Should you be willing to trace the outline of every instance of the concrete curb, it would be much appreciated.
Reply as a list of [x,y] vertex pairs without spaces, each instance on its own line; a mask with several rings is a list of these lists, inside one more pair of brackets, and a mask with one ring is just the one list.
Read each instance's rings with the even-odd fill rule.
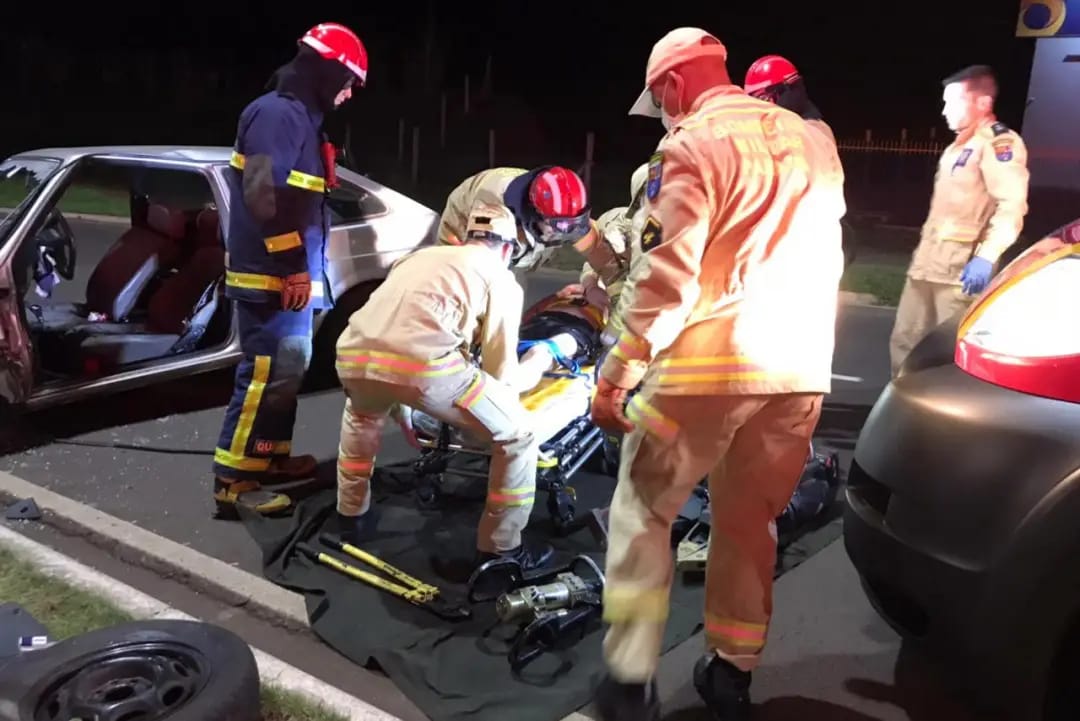
[[[46,575],[56,578],[105,599],[139,620],[199,620],[165,604],[158,600],[76,561],[5,526],[0,525],[0,544],[19,556],[32,561],[37,569]],[[352,721],[400,721],[399,719],[252,646],[262,684],[275,686],[297,694],[313,704],[333,711]]]
[[0,470],[0,495],[10,502],[21,499],[33,498],[44,515],[41,521],[70,535],[79,536],[123,561],[146,568],[166,577],[176,579],[189,587],[230,605],[241,606],[258,617],[298,630],[310,629],[304,597],[266,580],[185,546]]
[[[183,582],[190,588],[223,602],[242,607],[256,616],[295,630],[310,630],[305,603],[302,596],[228,564],[6,472],[0,470],[0,497],[6,504],[32,497],[43,514],[40,521],[67,534],[79,536],[123,561]],[[353,721],[398,721],[397,717],[391,716],[362,702],[362,707],[352,713],[366,713],[370,715],[345,715]],[[561,721],[593,721],[593,717],[576,710]],[[113,582],[120,598],[142,593]],[[0,524],[0,541],[15,532]],[[314,684],[327,685],[297,669]],[[14,534],[30,543],[35,543],[18,534]],[[335,688],[329,687],[339,695],[345,695]]]

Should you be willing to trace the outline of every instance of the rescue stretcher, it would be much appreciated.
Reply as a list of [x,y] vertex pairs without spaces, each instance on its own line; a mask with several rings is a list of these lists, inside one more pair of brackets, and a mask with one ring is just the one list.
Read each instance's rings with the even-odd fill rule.
[[[546,493],[546,506],[556,533],[566,533],[576,526],[576,493],[569,481],[603,445],[604,433],[590,421],[590,406],[595,387],[595,366],[601,349],[599,338],[605,319],[600,312],[585,303],[583,298],[559,298],[553,294],[535,304],[523,318],[521,336],[525,343],[545,342],[552,335],[569,332],[575,336],[577,351],[572,358],[557,358],[559,366],[546,374],[538,385],[521,396],[521,403],[529,414],[532,428],[540,443],[536,483],[537,491]],[[413,409],[412,423],[422,454],[412,464],[418,502],[424,507],[439,505],[446,475],[487,480],[490,449],[484,440]]]

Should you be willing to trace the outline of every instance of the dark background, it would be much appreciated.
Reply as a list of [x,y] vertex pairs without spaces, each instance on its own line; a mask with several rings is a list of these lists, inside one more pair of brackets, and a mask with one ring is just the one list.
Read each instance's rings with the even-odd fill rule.
[[[554,161],[584,170],[588,132],[594,133],[594,162],[589,169],[595,208],[627,203],[629,174],[649,155],[663,131],[657,121],[626,116],[643,83],[644,67],[653,42],[673,26],[697,25],[712,31],[727,44],[733,79],[740,84],[747,66],[760,55],[775,52],[789,56],[805,74],[813,97],[843,143],[854,207],[869,211],[885,204],[893,221],[922,215],[939,146],[949,135],[940,115],[941,78],[970,63],[989,63],[1000,74],[999,118],[1019,129],[1035,40],[1014,38],[1019,0],[834,3],[765,0],[630,4],[589,0],[347,3],[343,2],[261,3],[242,1],[158,3],[147,1],[71,5],[6,3],[0,40],[5,75],[0,153],[53,145],[140,143],[231,145],[239,110],[261,91],[272,70],[292,57],[296,39],[311,25],[328,19],[348,24],[360,34],[370,54],[369,84],[330,122],[331,133],[347,150],[349,164],[440,209],[450,188],[466,176],[488,166],[492,129],[495,164],[524,166]],[[902,130],[919,152],[898,148]],[[443,96],[447,105],[445,141],[440,120]],[[470,109],[464,113],[465,77],[469,77]],[[885,193],[859,189],[887,185]]]

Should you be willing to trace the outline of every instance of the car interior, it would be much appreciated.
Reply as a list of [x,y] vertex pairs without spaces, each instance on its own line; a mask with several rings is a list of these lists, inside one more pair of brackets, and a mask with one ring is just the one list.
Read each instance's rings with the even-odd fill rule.
[[[24,319],[34,347],[37,383],[103,376],[143,363],[213,347],[226,341],[230,327],[229,304],[223,300],[225,261],[219,218],[208,181],[196,171],[122,166],[104,169],[113,206],[109,223],[79,207],[95,210],[89,186],[101,197],[107,193],[76,178],[20,250]],[[122,218],[123,194],[117,187],[117,172],[126,177],[128,218]],[[57,293],[59,283],[68,285],[64,293]]]

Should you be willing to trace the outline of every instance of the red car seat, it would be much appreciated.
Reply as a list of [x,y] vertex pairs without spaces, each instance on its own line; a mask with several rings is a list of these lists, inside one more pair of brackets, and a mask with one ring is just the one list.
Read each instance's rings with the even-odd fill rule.
[[147,328],[151,333],[179,334],[183,332],[185,324],[208,287],[225,274],[225,251],[220,232],[219,214],[214,210],[207,209],[200,212],[196,219],[194,251],[172,276],[165,280],[149,299]]
[[86,311],[105,314],[112,323],[126,320],[150,282],[159,271],[173,267],[180,258],[187,222],[184,213],[158,204],[151,204],[147,212],[147,227],[133,226],[120,236],[97,265],[88,280],[86,292]]

